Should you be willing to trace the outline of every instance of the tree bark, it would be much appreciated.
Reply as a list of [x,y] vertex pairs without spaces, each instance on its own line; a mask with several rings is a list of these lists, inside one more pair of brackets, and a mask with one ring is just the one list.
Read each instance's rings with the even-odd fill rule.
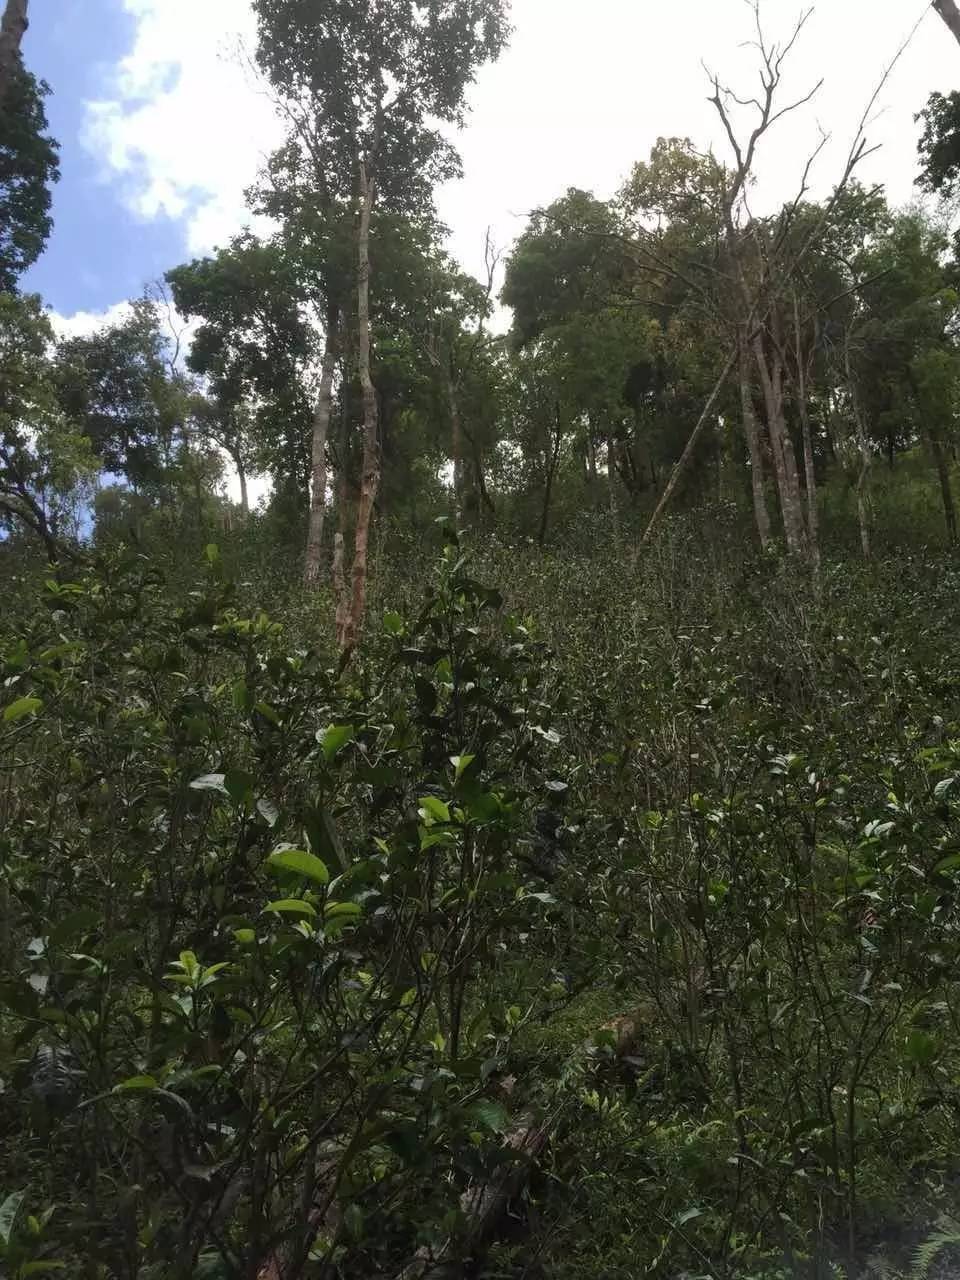
[[795,337],[795,353],[797,370],[796,387],[796,397],[802,432],[807,503],[807,529],[810,561],[814,574],[818,579],[820,570],[819,519],[812,437],[806,394],[806,367],[803,355],[799,305],[796,292],[793,298]]
[[28,0],[6,0],[4,12],[0,21],[0,101],[5,96],[8,86],[21,69],[22,65],[20,53],[22,40],[28,26],[27,7]]
[[464,470],[463,427],[452,368],[448,359],[446,363],[446,385],[451,431],[451,449],[453,469],[453,482],[455,515],[458,522],[462,518],[464,509]]
[[844,348],[844,361],[847,383],[847,387],[853,413],[860,464],[856,485],[857,509],[862,553],[865,559],[870,559],[872,552],[871,543],[869,494],[868,483],[872,460],[867,437],[866,427],[854,383],[850,358],[849,333]]
[[941,17],[956,39],[960,43],[960,11],[955,0],[933,0],[932,6]]
[[641,548],[649,542],[679,483],[680,479],[694,452],[697,443],[708,421],[718,398],[738,358],[738,348],[736,345],[731,351],[684,449],[673,470],[659,502],[650,519],[640,541]]
[[372,378],[370,361],[371,339],[369,311],[369,291],[370,269],[369,248],[370,226],[375,194],[375,178],[367,173],[366,164],[360,161],[360,188],[361,204],[357,235],[357,261],[358,307],[357,320],[358,372],[362,390],[363,412],[363,454],[360,491],[355,537],[350,608],[338,635],[338,643],[342,650],[352,649],[358,641],[365,615],[369,534],[372,516],[380,481],[380,458],[378,432],[378,410],[376,390]]
[[769,546],[771,538],[770,521],[766,498],[763,453],[760,442],[760,435],[754,407],[746,334],[740,340],[738,351],[739,379],[743,427],[750,461],[752,495],[755,518],[761,549],[765,551]]
[[538,534],[538,546],[542,549],[545,544],[554,479],[558,463],[562,440],[562,425],[560,404],[555,407],[556,424],[554,436],[548,455],[547,470],[544,497]]
[[313,424],[311,485],[311,495],[304,569],[304,585],[308,587],[316,586],[321,576],[321,560],[327,484],[327,462],[326,451],[331,413],[333,380],[339,353],[339,309],[332,304],[327,311],[325,343],[320,382]]
[[958,538],[957,514],[952,492],[946,455],[941,442],[933,431],[925,431],[927,440],[935,465],[939,481],[949,544],[956,545]]
[[759,371],[764,398],[785,536],[789,553],[801,557],[806,549],[806,535],[800,494],[799,477],[793,446],[785,420],[783,400],[782,368],[778,355],[769,363],[761,335],[757,334],[753,342],[753,349]]

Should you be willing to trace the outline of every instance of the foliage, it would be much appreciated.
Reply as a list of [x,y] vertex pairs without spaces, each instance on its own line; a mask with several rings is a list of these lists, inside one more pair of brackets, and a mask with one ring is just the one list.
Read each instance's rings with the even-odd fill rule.
[[14,291],[19,276],[40,257],[51,230],[51,186],[59,177],[58,146],[48,135],[43,99],[50,89],[21,67],[12,77],[6,89],[0,123],[0,291]]

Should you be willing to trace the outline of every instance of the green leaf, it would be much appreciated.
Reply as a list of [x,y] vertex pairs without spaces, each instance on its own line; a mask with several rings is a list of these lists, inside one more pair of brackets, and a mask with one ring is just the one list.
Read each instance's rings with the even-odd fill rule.
[[359,904],[352,902],[339,902],[328,904],[325,908],[324,914],[327,919],[338,917],[354,917],[362,915],[362,909]]
[[937,1056],[939,1045],[935,1037],[920,1028],[913,1028],[908,1036],[905,1047],[907,1059],[919,1066],[926,1066],[931,1064]]
[[255,929],[250,928],[238,928],[233,931],[236,940],[243,945],[248,945],[254,942],[256,937]]
[[267,858],[267,864],[272,870],[292,873],[305,877],[320,885],[329,884],[330,875],[327,867],[321,859],[306,851],[294,849],[282,849],[274,852]]
[[470,754],[462,754],[464,755],[451,756],[450,761],[455,770],[455,781],[459,781],[462,775],[465,771],[475,760],[475,756]]
[[318,731],[317,738],[322,748],[326,762],[332,761],[341,749],[355,737],[356,731],[353,725],[331,725],[323,731]]
[[960,867],[960,853],[946,857],[938,862],[934,867],[934,871],[938,873],[943,873],[956,870]]
[[403,620],[400,614],[389,610],[384,616],[383,620],[384,630],[389,634],[395,636],[400,635],[403,629]]
[[306,811],[304,817],[304,826],[310,851],[322,859],[332,875],[337,875],[347,870],[347,859],[334,823],[329,811],[323,806],[311,806]]
[[426,796],[419,799],[421,816],[445,823],[449,823],[451,819],[448,806],[438,798],[433,796]]
[[317,913],[316,908],[310,903],[302,899],[283,899],[268,903],[264,909],[264,913],[269,912],[298,915],[304,917],[316,917]]
[[201,776],[195,779],[189,784],[191,789],[200,790],[214,790],[226,795],[229,794],[225,785],[225,775],[222,773],[210,773]]
[[265,797],[260,797],[256,803],[257,811],[269,827],[273,828],[276,824],[279,818],[279,811],[276,805],[272,801]]
[[218,545],[210,542],[205,548],[205,555],[208,562],[212,565],[218,564],[220,560],[220,553]]
[[32,696],[24,696],[10,704],[4,709],[3,718],[4,723],[12,723],[36,712],[42,707],[43,703],[42,699]]
[[20,1266],[17,1275],[21,1277],[36,1275],[41,1275],[54,1270],[66,1270],[67,1264],[63,1261],[47,1259],[28,1262]]
[[0,1205],[0,1244],[7,1246],[10,1241],[19,1211],[25,1196],[24,1190],[10,1194]]
[[509,1126],[509,1115],[501,1104],[489,1099],[481,1099],[470,1106],[467,1113],[473,1121],[495,1133],[503,1133]]
[[152,1075],[136,1075],[125,1080],[114,1087],[113,1092],[117,1093],[154,1090],[159,1087],[158,1081]]
[[254,780],[251,776],[242,770],[230,769],[224,774],[224,787],[226,792],[235,805],[239,806],[245,804],[252,791]]
[[49,936],[49,942],[54,945],[59,945],[77,938],[88,932],[100,923],[102,917],[100,912],[91,908],[80,908],[66,916],[51,929]]
[[676,1227],[681,1227],[687,1223],[703,1215],[703,1209],[696,1207],[692,1207],[685,1210],[677,1216],[676,1223]]

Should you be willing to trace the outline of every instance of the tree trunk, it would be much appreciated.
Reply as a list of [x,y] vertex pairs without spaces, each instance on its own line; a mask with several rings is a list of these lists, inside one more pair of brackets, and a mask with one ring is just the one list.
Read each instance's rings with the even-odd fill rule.
[[950,481],[947,459],[941,441],[934,432],[926,431],[927,440],[938,475],[949,543],[954,546],[958,539],[957,516]]
[[795,292],[793,298],[795,335],[795,352],[797,369],[796,390],[797,405],[802,431],[807,502],[807,530],[810,561],[815,578],[819,576],[820,566],[819,527],[819,517],[817,501],[817,487],[814,461],[811,429],[806,394],[806,369],[804,364],[798,299]]
[[246,472],[241,457],[238,456],[235,461],[240,489],[240,496],[241,516],[245,522],[249,515],[249,499]]
[[638,550],[649,542],[679,483],[680,479],[694,452],[697,443],[708,421],[718,398],[738,358],[738,349],[736,345],[729,354],[726,362],[705,404],[700,417],[689,438],[682,454],[675,465],[659,502],[651,517],[641,538]]
[[0,19],[0,101],[4,97],[9,85],[22,67],[20,52],[22,40],[28,26],[27,9],[27,0],[7,0],[3,15]]
[[750,463],[753,505],[757,530],[761,548],[766,551],[771,541],[770,521],[766,498],[763,453],[760,442],[760,435],[754,407],[746,335],[740,339],[738,355],[741,405],[743,425]]
[[308,587],[316,586],[320,579],[324,519],[326,507],[327,469],[326,449],[331,413],[333,380],[339,353],[339,309],[331,304],[327,311],[325,344],[318,395],[313,424],[311,485],[310,507],[304,569],[304,585]]
[[451,449],[453,469],[453,482],[455,517],[458,523],[463,516],[464,504],[464,485],[463,430],[455,382],[449,360],[446,364],[446,384],[451,430]]
[[960,43],[960,11],[955,0],[933,0],[933,7],[956,38]]
[[857,510],[862,552],[865,559],[871,559],[870,511],[868,482],[872,460],[865,425],[852,375],[848,334],[844,350],[844,362],[847,381],[847,387],[853,413],[856,433],[856,438],[860,459],[860,466],[856,484]]
[[759,334],[754,339],[753,348],[761,379],[784,529],[789,554],[802,556],[806,548],[806,537],[796,459],[784,416],[782,374],[779,357],[775,357],[771,365],[768,361],[762,338]]
[[360,493],[356,524],[350,608],[338,635],[339,647],[344,650],[352,649],[358,641],[365,614],[369,533],[372,516],[380,481],[380,464],[377,396],[371,373],[370,360],[371,339],[369,311],[369,288],[370,272],[369,245],[370,225],[375,194],[375,178],[367,174],[366,165],[360,161],[360,187],[361,205],[357,234],[358,313],[357,318],[358,372],[362,390],[363,410],[363,454]]
[[551,450],[548,456],[547,470],[544,497],[538,536],[538,546],[542,549],[545,543],[549,517],[549,512],[555,473],[557,468],[562,440],[562,424],[560,407],[558,403],[555,410],[556,418],[556,428]]

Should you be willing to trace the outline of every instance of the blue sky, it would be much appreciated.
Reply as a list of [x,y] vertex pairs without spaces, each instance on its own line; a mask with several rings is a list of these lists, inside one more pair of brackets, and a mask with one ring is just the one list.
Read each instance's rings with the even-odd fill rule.
[[137,23],[117,0],[35,0],[24,46],[25,61],[34,73],[47,80],[53,91],[46,104],[52,132],[61,144],[61,178],[54,191],[54,230],[44,255],[25,277],[24,287],[40,293],[57,312],[102,311],[121,300],[138,294],[146,282],[182,260],[186,253],[183,226],[169,218],[134,217],[123,186],[83,142],[88,125],[86,103],[103,96],[113,77],[115,67],[132,46]]

